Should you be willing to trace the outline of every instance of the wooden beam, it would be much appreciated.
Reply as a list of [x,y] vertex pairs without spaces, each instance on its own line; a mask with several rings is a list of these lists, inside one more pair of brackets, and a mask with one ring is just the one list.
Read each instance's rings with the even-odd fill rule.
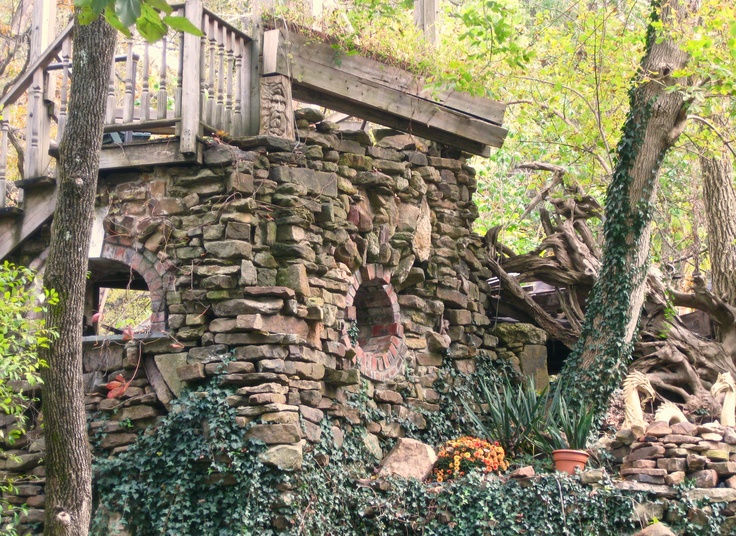
[[287,47],[279,46],[276,61],[263,59],[266,65],[276,65],[275,71],[291,77],[294,96],[305,101],[322,105],[334,110],[355,115],[391,127],[411,132],[431,140],[455,146],[474,154],[488,154],[485,146],[501,147],[507,131],[493,124],[379,83],[365,78],[343,72],[335,67],[329,67],[302,56],[291,61]]
[[[397,90],[409,93],[421,99],[436,103],[501,127],[503,121],[506,105],[486,98],[472,96],[455,90],[430,87],[425,80],[406,71],[359,55],[349,55],[333,48],[327,44],[310,41],[301,35],[283,30],[272,30],[280,33],[279,46],[275,48],[264,49],[264,66],[278,64],[283,66],[284,60],[292,57],[294,65],[303,60],[309,60],[323,67],[332,69],[336,72],[352,75]],[[278,53],[277,59],[267,59],[266,54]],[[278,70],[268,71],[264,69],[263,75],[273,74]]]
[[139,142],[134,142],[118,145],[103,146],[100,155],[100,162],[99,167],[100,171],[136,167],[149,167],[157,165],[188,163],[194,163],[201,164],[203,160],[203,143],[198,140],[193,153],[183,154],[180,150],[180,141],[175,138],[163,139]]
[[485,157],[490,156],[490,149],[487,145],[418,123],[404,117],[382,113],[371,107],[352,100],[303,87],[294,85],[292,89],[294,98],[319,105],[333,110],[360,117],[366,120],[447,145],[456,147],[469,153]]
[[18,218],[7,218],[0,221],[0,259],[4,259],[16,247],[27,238],[52,216],[56,206],[56,195],[57,189],[55,185],[46,187],[33,188],[25,191],[23,215]]

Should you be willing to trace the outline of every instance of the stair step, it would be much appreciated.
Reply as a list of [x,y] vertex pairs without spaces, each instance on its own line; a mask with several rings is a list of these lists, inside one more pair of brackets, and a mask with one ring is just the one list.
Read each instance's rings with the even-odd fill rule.
[[40,176],[31,178],[19,180],[14,183],[17,187],[25,190],[38,187],[52,186],[56,184],[56,178],[49,176]]

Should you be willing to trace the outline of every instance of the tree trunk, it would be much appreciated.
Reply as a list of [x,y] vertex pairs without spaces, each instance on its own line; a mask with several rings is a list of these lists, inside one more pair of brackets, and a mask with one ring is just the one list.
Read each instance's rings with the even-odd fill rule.
[[61,335],[42,355],[49,365],[43,374],[43,409],[46,445],[46,502],[45,535],[87,535],[89,527],[92,503],[91,488],[91,457],[88,441],[82,375],[82,320],[89,245],[105,113],[105,103],[117,32],[102,18],[85,26],[75,22],[73,70],[68,119],[59,150],[57,206],[51,229],[50,250],[45,269],[44,286],[58,290],[61,302],[47,313],[47,325],[55,327]]
[[562,374],[563,390],[571,401],[591,403],[600,412],[605,411],[609,396],[619,384],[627,369],[646,289],[652,208],[656,192],[658,171],[665,154],[682,132],[686,119],[686,104],[680,92],[668,92],[666,88],[675,84],[671,74],[686,65],[688,56],[671,37],[682,33],[680,29],[694,20],[694,10],[683,0],[665,0],[659,9],[653,0],[652,22],[661,21],[664,36],[658,38],[651,23],[647,38],[647,50],[630,94],[630,110],[617,150],[617,162],[607,194],[604,230],[604,251],[600,276],[592,291],[580,340],[566,363]]
[[736,212],[736,193],[733,186],[731,155],[724,150],[720,155],[711,157],[705,156],[700,156],[700,164],[703,176],[703,194],[704,204],[707,208],[706,215],[709,249],[711,262],[712,289],[715,294],[731,304],[736,304]]

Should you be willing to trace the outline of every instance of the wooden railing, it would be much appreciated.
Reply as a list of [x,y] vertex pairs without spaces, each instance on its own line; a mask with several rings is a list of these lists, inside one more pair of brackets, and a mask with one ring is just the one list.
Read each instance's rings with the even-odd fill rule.
[[[150,44],[134,38],[119,41],[109,80],[105,127],[110,143],[123,143],[154,136],[179,136],[181,153],[194,153],[197,149],[197,137],[222,131],[236,136],[253,132],[251,113],[251,38],[213,13],[202,8],[201,0],[188,0],[183,4],[174,5],[175,14],[187,16],[203,33],[202,37],[172,31],[161,42]],[[17,178],[31,179],[55,174],[55,165],[49,155],[63,134],[68,113],[73,47],[72,28],[70,24],[36,60],[0,101],[0,208],[6,206],[6,180]],[[8,172],[11,146],[23,161],[23,175]],[[12,119],[25,106],[25,130],[20,119]]]

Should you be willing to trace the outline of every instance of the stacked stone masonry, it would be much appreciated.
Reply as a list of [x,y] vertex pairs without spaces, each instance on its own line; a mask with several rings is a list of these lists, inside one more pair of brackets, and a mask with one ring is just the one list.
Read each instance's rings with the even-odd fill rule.
[[687,422],[669,425],[663,422],[654,422],[648,427],[644,436],[638,437],[630,430],[621,430],[609,447],[615,459],[621,462],[620,474],[627,480],[651,484],[680,485],[687,479],[693,480],[696,488],[712,488],[721,487],[736,488],[736,431],[731,427],[723,427],[716,423],[697,425]]
[[[475,172],[454,150],[426,145],[416,137],[391,131],[341,131],[312,112],[297,114],[298,142],[262,136],[211,143],[201,165],[182,165],[114,173],[100,178],[97,206],[106,210],[101,258],[126,264],[144,279],[153,299],[152,333],[132,341],[91,338],[85,347],[84,368],[91,437],[99,455],[113,455],[126,449],[143,429],[156,424],[184,388],[194,388],[212,376],[235,391],[228,400],[249,437],[269,445],[263,459],[286,470],[299,469],[304,444],[321,440],[321,423],[328,418],[339,437],[340,428],[362,420],[357,410],[348,403],[348,395],[366,388],[370,406],[392,418],[368,423],[368,444],[381,455],[377,439],[403,437],[402,421],[422,429],[427,425],[422,412],[439,410],[441,395],[434,387],[439,367],[451,363],[457,370],[471,374],[481,351],[494,358],[497,341],[487,314],[490,271],[482,264],[486,254],[483,239],[470,231],[478,213],[471,197],[476,188]],[[29,504],[28,522],[40,522],[43,517],[43,437],[36,429],[14,447],[22,462],[0,461],[0,470],[37,476],[19,497]],[[49,231],[45,229],[24,243],[14,261],[42,268]],[[121,375],[130,384],[122,397],[107,398],[105,384]]]

